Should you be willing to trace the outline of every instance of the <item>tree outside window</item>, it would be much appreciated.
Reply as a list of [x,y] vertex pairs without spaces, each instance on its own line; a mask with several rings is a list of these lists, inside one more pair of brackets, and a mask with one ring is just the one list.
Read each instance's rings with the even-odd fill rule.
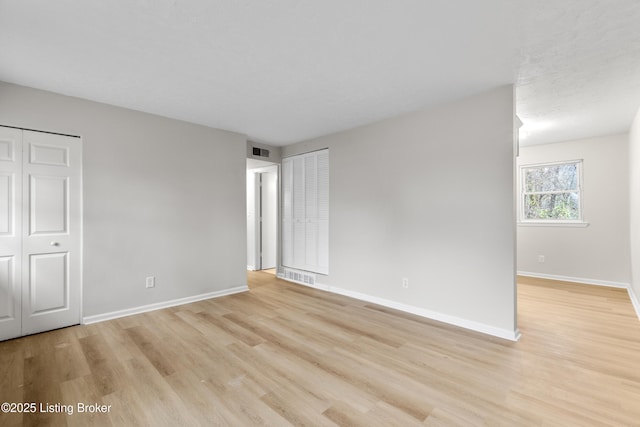
[[573,222],[582,221],[581,202],[581,169],[582,161],[572,161],[559,163],[521,166],[521,175],[522,188],[521,195],[521,222]]

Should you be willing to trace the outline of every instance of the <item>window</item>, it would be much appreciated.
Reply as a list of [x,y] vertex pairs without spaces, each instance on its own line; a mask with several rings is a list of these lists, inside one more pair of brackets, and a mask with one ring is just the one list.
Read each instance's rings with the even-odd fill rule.
[[327,149],[282,159],[282,190],[283,198],[282,221],[282,266],[324,274],[328,274],[329,201],[329,153]]
[[583,223],[581,184],[581,174],[582,160],[564,162],[521,166],[521,184],[520,219],[522,223],[551,223],[560,224]]

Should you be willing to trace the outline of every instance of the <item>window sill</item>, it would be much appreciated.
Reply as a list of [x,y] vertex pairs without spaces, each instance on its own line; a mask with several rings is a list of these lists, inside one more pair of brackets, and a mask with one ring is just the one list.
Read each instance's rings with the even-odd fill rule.
[[518,226],[533,227],[569,227],[571,228],[576,227],[581,228],[588,227],[589,223],[585,221],[574,221],[570,222],[554,221],[523,221],[517,223]]

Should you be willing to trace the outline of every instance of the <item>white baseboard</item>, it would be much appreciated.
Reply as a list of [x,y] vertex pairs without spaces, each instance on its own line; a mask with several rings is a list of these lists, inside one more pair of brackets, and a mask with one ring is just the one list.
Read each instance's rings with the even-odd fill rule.
[[527,272],[518,271],[517,274],[521,276],[571,282],[582,284],[619,288],[626,289],[627,291],[638,318],[640,321],[640,301],[629,283],[608,281],[574,277]]
[[512,330],[503,329],[457,317],[448,315],[433,311],[377,297],[332,286],[325,285],[317,283],[313,285],[287,279],[283,276],[279,276],[280,278],[309,287],[349,297],[405,312],[467,329],[505,339],[512,341],[519,341],[521,334],[519,330],[512,331]]
[[570,282],[600,286],[620,288],[628,289],[631,284],[623,282],[618,282],[594,279],[556,275],[528,272],[522,271],[518,271],[517,275],[529,277],[546,279]]
[[630,286],[627,290],[633,306],[640,321],[640,300],[637,295],[634,291],[632,287]]
[[234,294],[248,291],[249,289],[246,285],[228,289],[191,296],[142,306],[101,314],[83,317],[82,324],[91,324],[123,317],[161,309],[190,303]]

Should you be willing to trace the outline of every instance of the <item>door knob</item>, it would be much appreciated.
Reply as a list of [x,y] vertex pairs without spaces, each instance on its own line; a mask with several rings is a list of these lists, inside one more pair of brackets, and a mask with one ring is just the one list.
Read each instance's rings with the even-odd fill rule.
[[59,242],[52,241],[51,243],[50,241],[50,245],[53,246],[58,246],[60,245]]

